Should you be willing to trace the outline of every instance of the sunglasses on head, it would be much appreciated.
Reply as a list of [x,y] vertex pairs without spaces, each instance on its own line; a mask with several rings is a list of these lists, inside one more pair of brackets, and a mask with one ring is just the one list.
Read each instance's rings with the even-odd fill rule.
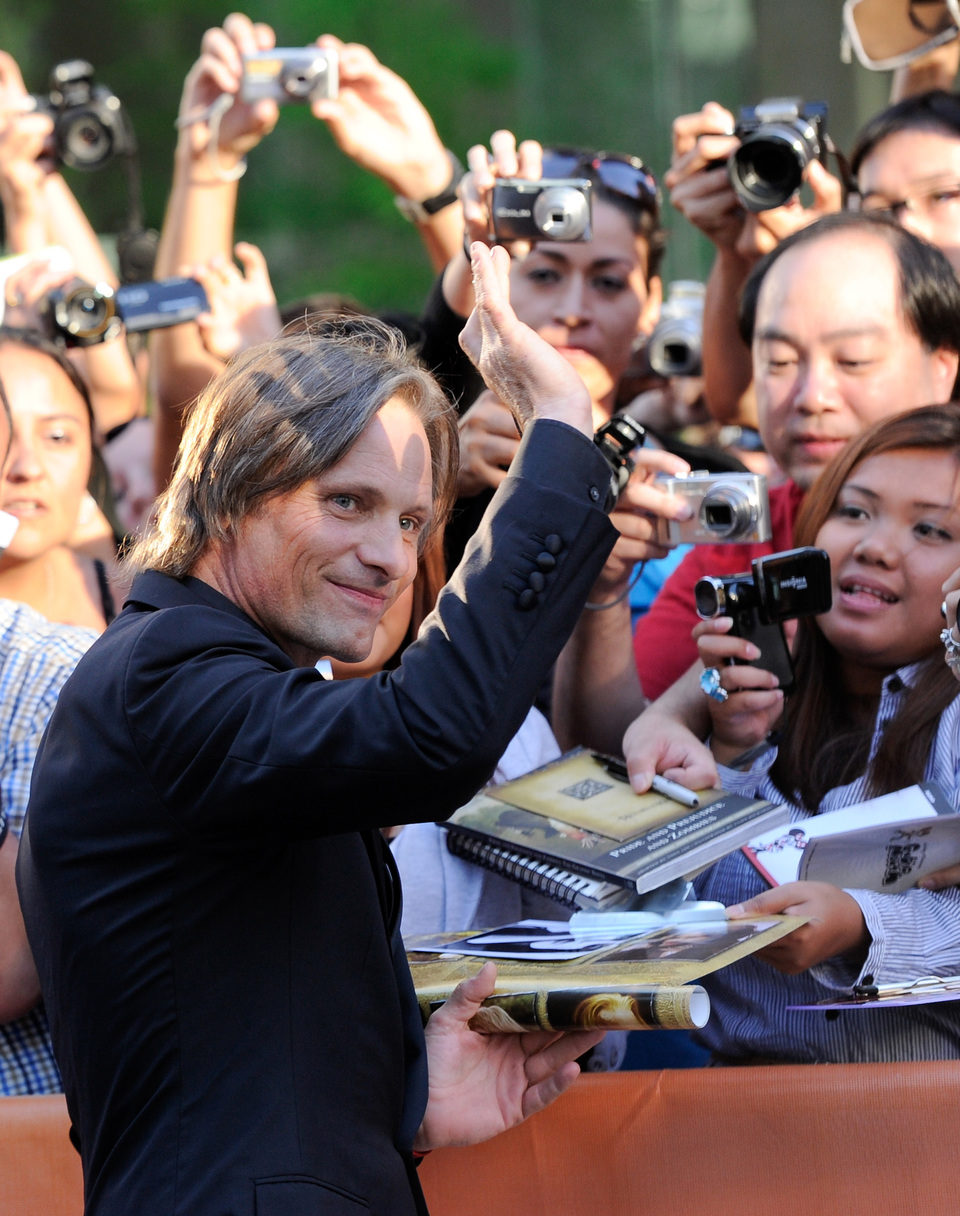
[[624,154],[589,151],[560,147],[543,149],[542,173],[544,178],[564,178],[583,176],[594,178],[610,191],[635,203],[655,217],[659,217],[660,197],[656,179],[640,158]]

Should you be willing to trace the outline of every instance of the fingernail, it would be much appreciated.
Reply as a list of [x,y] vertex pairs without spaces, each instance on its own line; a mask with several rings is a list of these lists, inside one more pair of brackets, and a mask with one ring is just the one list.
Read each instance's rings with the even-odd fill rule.
[[651,783],[653,774],[648,772],[634,773],[630,778],[631,788],[637,793],[643,793],[648,791]]
[[752,660],[758,659],[761,655],[761,651],[757,646],[749,642],[745,648],[747,657]]
[[744,916],[744,906],[741,904],[736,904],[726,908],[726,915],[728,918],[735,919]]

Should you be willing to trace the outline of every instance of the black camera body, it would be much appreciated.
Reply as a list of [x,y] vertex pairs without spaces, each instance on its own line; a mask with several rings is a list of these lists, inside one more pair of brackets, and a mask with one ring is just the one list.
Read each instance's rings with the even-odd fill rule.
[[515,240],[585,241],[592,237],[592,183],[584,178],[527,180],[518,178],[498,179],[493,188],[490,206],[491,220],[491,239],[499,242]]
[[93,84],[93,68],[87,61],[77,59],[60,63],[51,70],[49,96],[33,95],[36,111],[50,115],[53,121],[55,156],[59,162],[71,168],[90,171],[100,168],[116,155],[132,155],[137,148],[130,120],[120,101],[107,86]]
[[264,99],[275,100],[278,104],[293,103],[309,103],[320,99],[335,98],[339,92],[339,59],[336,52],[313,46],[298,48],[278,48],[243,56],[243,74],[239,96],[244,102],[253,103]]
[[663,376],[699,376],[702,369],[702,342],[705,287],[702,283],[690,280],[680,280],[670,284],[666,300],[661,308],[659,320],[650,335],[646,347],[648,361],[653,371]]
[[50,293],[47,302],[54,333],[68,345],[85,347],[95,345],[124,331],[137,332],[167,327],[192,320],[209,306],[203,286],[193,278],[175,278],[123,285],[115,289],[103,284],[95,285],[76,280]]
[[740,139],[740,145],[729,157],[727,164],[730,181],[743,206],[754,213],[781,206],[790,200],[800,188],[805,167],[815,158],[825,164],[826,150],[825,140],[827,105],[823,102],[803,102],[800,98],[770,98],[741,110],[734,132]]
[[783,621],[829,611],[832,601],[829,557],[825,551],[810,546],[754,559],[751,571],[728,576],[700,578],[695,585],[696,611],[703,620],[729,615],[734,621],[731,633],[753,642],[762,653],[754,664],[774,673],[785,693],[794,688],[794,669],[782,626]]
[[634,462],[631,453],[645,442],[646,430],[626,413],[614,416],[595,431],[594,442],[600,449],[610,467],[611,477],[604,509],[610,511],[625,487],[634,468]]

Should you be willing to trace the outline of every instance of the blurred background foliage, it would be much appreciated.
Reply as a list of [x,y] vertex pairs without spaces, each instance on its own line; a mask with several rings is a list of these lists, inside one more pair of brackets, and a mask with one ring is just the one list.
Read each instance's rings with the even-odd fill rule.
[[[889,77],[840,62],[841,0],[606,0],[601,6],[563,0],[271,0],[248,15],[273,24],[279,45],[303,45],[324,31],[370,46],[380,59],[408,80],[429,109],[445,142],[460,155],[502,125],[525,137],[639,153],[660,176],[669,163],[671,119],[713,98],[734,109],[769,96],[790,94],[830,102],[830,132],[848,149],[857,127],[888,98]],[[281,302],[321,289],[348,293],[371,307],[418,308],[432,277],[414,229],[399,216],[386,189],[342,156],[321,124],[299,107],[285,107],[275,132],[253,153],[240,192],[237,235],[264,248]],[[207,27],[221,23],[228,10],[221,0],[93,0],[67,7],[62,0],[4,0],[0,44],[19,61],[29,90],[46,93],[48,70],[62,59],[84,57],[129,108],[139,141],[145,221],[155,228],[161,223],[168,184],[180,87]],[[99,231],[113,234],[124,225],[127,186],[115,163],[93,174],[69,173],[70,182]],[[667,208],[666,220],[671,232],[666,278],[703,278],[710,266],[710,246]]]

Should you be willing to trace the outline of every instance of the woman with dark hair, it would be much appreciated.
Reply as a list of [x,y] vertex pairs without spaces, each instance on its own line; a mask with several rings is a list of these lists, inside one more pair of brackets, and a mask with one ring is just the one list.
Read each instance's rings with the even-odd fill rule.
[[10,451],[0,484],[0,507],[19,521],[16,533],[0,559],[0,596],[25,603],[52,621],[104,630],[123,602],[114,561],[115,537],[107,536],[105,545],[96,543],[97,556],[79,550],[77,538],[87,510],[94,505],[89,493],[106,490],[106,476],[94,442],[94,421],[88,389],[69,359],[60,348],[32,331],[0,330],[0,389],[9,407],[13,431]]
[[[926,780],[937,781],[953,806],[960,797],[960,693],[940,647],[942,586],[960,566],[960,409],[951,405],[909,411],[878,423],[849,444],[819,478],[805,500],[795,531],[797,545],[817,545],[830,555],[833,603],[828,613],[801,619],[795,645],[796,690],[785,699],[752,644],[730,635],[730,618],[702,622],[695,630],[702,662],[715,673],[718,688],[708,695],[714,731],[710,740],[724,787],[785,803],[784,815],[797,822]],[[960,892],[913,889],[898,896],[804,881],[768,890],[741,853],[727,857],[695,880],[699,898],[720,899],[734,917],[786,911],[807,917],[808,923],[761,953],[710,978],[714,1016],[701,1037],[723,1063],[773,1058],[799,1062],[960,1057],[960,1019],[949,1005],[862,1013],[833,1022],[791,1007],[819,1001],[870,976],[877,984],[956,972],[960,965]]]

